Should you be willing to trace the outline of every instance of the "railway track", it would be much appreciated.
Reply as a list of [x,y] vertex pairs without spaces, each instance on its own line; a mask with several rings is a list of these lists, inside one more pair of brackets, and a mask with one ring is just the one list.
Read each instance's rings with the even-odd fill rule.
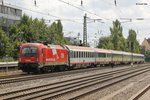
[[128,100],[139,100],[146,92],[150,90],[150,85],[147,85],[144,89],[139,92],[131,98]]
[[53,73],[43,74],[35,74],[27,75],[29,74],[16,75],[8,76],[0,77],[0,85],[2,85],[6,84],[19,82],[26,81],[34,80],[39,79],[47,78],[51,77],[55,77],[59,76],[72,74],[77,73],[85,72],[86,71],[87,72],[93,70],[93,71],[96,70],[100,70],[105,68],[96,67],[98,68],[92,68],[79,70],[75,70],[62,72]]
[[[35,75],[36,74],[32,75],[24,75],[26,74],[20,75],[14,75],[13,77],[13,75],[9,77],[4,77],[0,78],[0,85],[8,84],[13,83],[27,81],[39,79],[47,78],[51,77],[55,77],[65,75],[73,74],[85,72],[90,72],[92,69],[93,71],[98,70],[104,69],[107,67],[101,67],[103,68],[99,67],[95,67],[97,68],[91,68],[79,70],[75,70],[62,72],[52,73],[45,74]],[[145,65],[144,63],[143,66]]]
[[[0,93],[0,98],[9,100],[12,99],[58,99],[62,98],[67,99],[77,99],[99,90],[107,87],[112,85],[130,78],[148,71],[150,71],[150,68],[146,66],[142,66],[144,67],[137,67],[135,70],[135,67],[131,67],[131,68],[114,71],[107,73],[96,74],[91,76],[89,76],[73,79],[62,81],[54,83],[34,87],[21,90],[18,90],[1,94]],[[85,91],[86,88],[86,93]]]
[[0,80],[12,78],[15,78],[23,76],[30,76],[28,74],[24,73],[18,73],[16,74],[4,76],[0,76]]

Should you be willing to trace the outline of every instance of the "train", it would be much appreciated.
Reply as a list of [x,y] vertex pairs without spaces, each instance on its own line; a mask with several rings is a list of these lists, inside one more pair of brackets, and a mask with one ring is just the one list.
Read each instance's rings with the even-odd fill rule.
[[144,63],[144,55],[135,53],[121,51],[111,50],[95,48],[78,46],[66,45],[55,45],[49,44],[45,45],[41,43],[22,43],[20,47],[18,64],[19,68],[20,69],[24,72],[30,73],[31,72],[35,73],[38,72],[42,72],[57,71],[61,71],[74,69],[79,68],[84,68],[100,66],[109,65],[113,66],[119,64],[123,64],[140,63]]

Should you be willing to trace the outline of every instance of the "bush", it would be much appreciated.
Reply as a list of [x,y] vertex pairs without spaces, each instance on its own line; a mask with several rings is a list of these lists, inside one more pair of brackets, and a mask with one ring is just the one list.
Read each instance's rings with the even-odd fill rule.
[[17,59],[15,59],[12,57],[0,57],[0,62],[10,62],[17,61]]

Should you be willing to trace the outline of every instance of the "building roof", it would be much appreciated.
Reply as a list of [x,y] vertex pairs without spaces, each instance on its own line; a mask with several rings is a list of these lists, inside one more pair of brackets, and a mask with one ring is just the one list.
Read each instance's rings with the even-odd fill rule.
[[149,38],[147,39],[146,39],[150,46],[150,38]]
[[146,37],[142,43],[142,48],[145,50],[150,50],[150,38],[146,39]]

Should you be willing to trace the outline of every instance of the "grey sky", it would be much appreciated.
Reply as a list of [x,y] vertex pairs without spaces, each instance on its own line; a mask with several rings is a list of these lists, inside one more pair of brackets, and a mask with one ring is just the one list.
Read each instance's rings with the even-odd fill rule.
[[[121,23],[123,27],[123,34],[126,38],[128,35],[128,30],[132,28],[138,32],[137,37],[140,43],[142,42],[144,38],[146,38],[150,37],[150,23],[149,25],[150,19],[150,1],[148,0],[116,0],[117,2],[117,6],[115,6],[114,1],[115,0],[82,0],[83,2],[83,6],[80,5],[81,0],[62,0],[68,3],[75,5],[75,6],[86,10],[84,11],[80,10],[62,2],[61,1],[61,0],[36,0],[37,4],[37,6],[34,5],[34,0],[3,0],[5,4],[6,3],[9,3],[9,5],[15,5],[26,9],[23,9],[23,12],[34,18],[36,17],[39,18],[43,18],[51,21],[52,22],[47,24],[51,24],[55,19],[59,19],[52,16],[51,15],[57,16],[61,19],[63,19],[62,22],[64,29],[65,36],[73,36],[77,37],[77,34],[80,33],[80,39],[82,39],[83,17],[85,13],[87,13],[88,18],[101,19],[105,23],[96,22],[88,23],[88,43],[89,41],[92,45],[93,44],[93,40],[98,40],[98,38],[102,36],[106,36],[110,34],[109,30],[112,25],[112,21],[116,19],[120,20]],[[119,18],[129,18],[133,19],[131,23],[127,20],[122,20]],[[149,5],[136,5],[136,3],[146,3]],[[146,20],[134,20],[137,18],[146,18]],[[91,14],[87,12],[86,11],[93,12],[94,14]],[[36,13],[39,12],[45,13],[43,14]],[[74,18],[75,22],[72,22]],[[35,12],[32,11],[37,11]],[[94,34],[97,33],[96,35]]]

